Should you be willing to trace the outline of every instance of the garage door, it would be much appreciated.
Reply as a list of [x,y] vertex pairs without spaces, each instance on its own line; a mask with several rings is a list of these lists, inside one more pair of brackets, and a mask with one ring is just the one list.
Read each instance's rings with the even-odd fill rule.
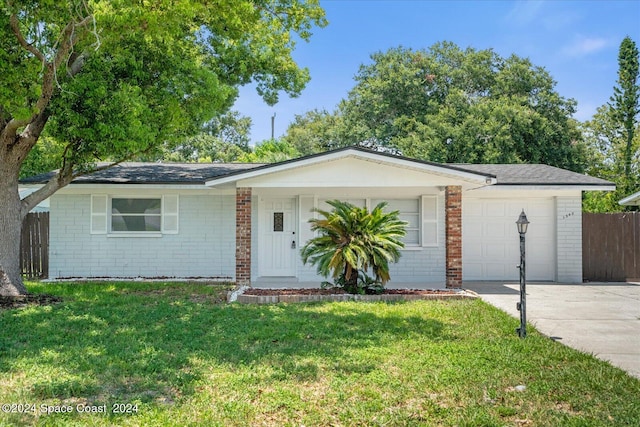
[[527,280],[555,280],[555,205],[553,199],[530,199],[525,202],[506,199],[477,199],[463,198],[463,280],[518,280],[519,272],[516,267],[520,261],[519,238],[515,222],[523,208],[530,222],[526,238]]

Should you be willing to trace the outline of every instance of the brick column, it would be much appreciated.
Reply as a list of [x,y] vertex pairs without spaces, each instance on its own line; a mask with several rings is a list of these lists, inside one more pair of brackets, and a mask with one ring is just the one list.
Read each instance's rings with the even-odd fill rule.
[[461,186],[447,186],[445,190],[446,232],[446,288],[461,288],[462,284],[462,193]]
[[237,188],[236,191],[236,285],[241,286],[250,286],[251,282],[251,205],[252,188]]

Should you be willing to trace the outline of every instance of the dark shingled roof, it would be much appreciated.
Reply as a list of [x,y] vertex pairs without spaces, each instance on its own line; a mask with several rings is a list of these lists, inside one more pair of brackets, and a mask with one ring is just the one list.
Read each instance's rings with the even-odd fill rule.
[[[262,166],[262,164],[240,163],[153,163],[126,162],[115,166],[111,168],[96,172],[85,176],[81,176],[73,180],[73,184],[189,184],[193,185],[204,184],[208,179]],[[23,179],[20,182],[37,184],[46,182],[53,176],[54,172],[43,174]]]
[[[280,165],[314,157],[320,157],[327,153],[322,153],[274,164],[220,163],[140,163],[132,162],[119,164],[111,168],[76,178],[72,184],[175,184],[202,185],[217,177],[239,175],[250,170],[265,169]],[[414,160],[419,163],[438,165],[445,168],[496,177],[498,186],[526,185],[613,186],[611,182],[601,179],[542,164],[440,164]],[[44,183],[53,177],[54,171],[21,180],[24,184],[37,184]],[[350,149],[365,152],[374,152],[360,147],[349,147],[335,150],[334,152]],[[386,153],[375,153],[383,157],[397,157],[407,160],[411,159]]]
[[614,183],[601,179],[555,167],[542,164],[455,164],[455,166],[474,172],[494,174],[496,177],[498,185],[583,185],[608,186],[615,185]]

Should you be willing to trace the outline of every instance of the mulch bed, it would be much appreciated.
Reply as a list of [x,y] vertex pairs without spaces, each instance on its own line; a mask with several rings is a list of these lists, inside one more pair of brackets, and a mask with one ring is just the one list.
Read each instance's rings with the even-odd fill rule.
[[45,306],[59,303],[63,301],[61,297],[45,294],[30,294],[23,296],[0,296],[0,310],[7,309],[12,309],[25,307],[31,305],[40,305]]
[[[251,288],[244,291],[244,295],[264,296],[285,295],[340,295],[345,294],[344,290],[340,288],[330,288],[326,289],[314,288],[288,289],[265,289]],[[429,290],[407,289],[385,289],[382,294],[385,295],[453,295],[459,292],[455,290]]]

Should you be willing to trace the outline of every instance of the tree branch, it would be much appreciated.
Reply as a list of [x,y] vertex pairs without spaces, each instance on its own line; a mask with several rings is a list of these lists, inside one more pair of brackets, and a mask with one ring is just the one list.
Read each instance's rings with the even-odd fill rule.
[[21,46],[31,53],[37,58],[44,64],[47,62],[45,56],[33,45],[28,43],[22,34],[20,30],[18,18],[15,14],[10,14],[10,25],[17,39]]
[[51,196],[58,190],[72,182],[75,178],[109,169],[129,160],[134,157],[148,153],[153,147],[148,147],[147,149],[132,153],[116,161],[92,168],[88,170],[78,171],[73,171],[74,162],[67,162],[67,158],[66,154],[70,147],[69,144],[65,149],[63,156],[63,164],[61,169],[56,172],[55,176],[50,179],[44,186],[22,199],[21,204],[21,214],[25,215],[39,203]]
[[72,166],[69,165],[57,171],[55,176],[50,179],[45,185],[21,200],[21,209],[20,207],[21,216],[24,217],[39,203],[48,198],[60,189],[70,183],[73,179],[73,175]]
[[[15,144],[26,143],[24,148],[28,151],[32,148],[47,122],[48,116],[46,109],[50,101],[53,96],[57,70],[72,49],[75,43],[74,36],[75,28],[85,26],[93,20],[93,15],[88,15],[78,22],[69,22],[65,27],[61,34],[62,40],[58,49],[52,62],[48,62],[40,52],[38,57],[43,61],[44,69],[41,87],[41,97],[36,101],[35,108],[35,113],[29,118],[20,120],[12,119],[5,127],[2,132],[11,137],[15,138],[17,131],[20,127],[26,126],[24,137],[19,138],[15,140]],[[20,40],[21,45],[26,49],[32,52],[31,48],[36,49],[28,45],[20,33],[16,33],[16,37]],[[12,28],[15,24],[14,32],[19,30],[17,18],[12,14]],[[81,68],[81,63],[75,64],[75,73],[79,72]]]
[[[11,118],[2,129],[0,133],[0,140],[4,141],[8,141],[15,140],[17,133],[18,129],[27,125],[31,120],[29,119],[24,119],[20,120],[13,118]],[[14,144],[9,143],[10,146]]]

